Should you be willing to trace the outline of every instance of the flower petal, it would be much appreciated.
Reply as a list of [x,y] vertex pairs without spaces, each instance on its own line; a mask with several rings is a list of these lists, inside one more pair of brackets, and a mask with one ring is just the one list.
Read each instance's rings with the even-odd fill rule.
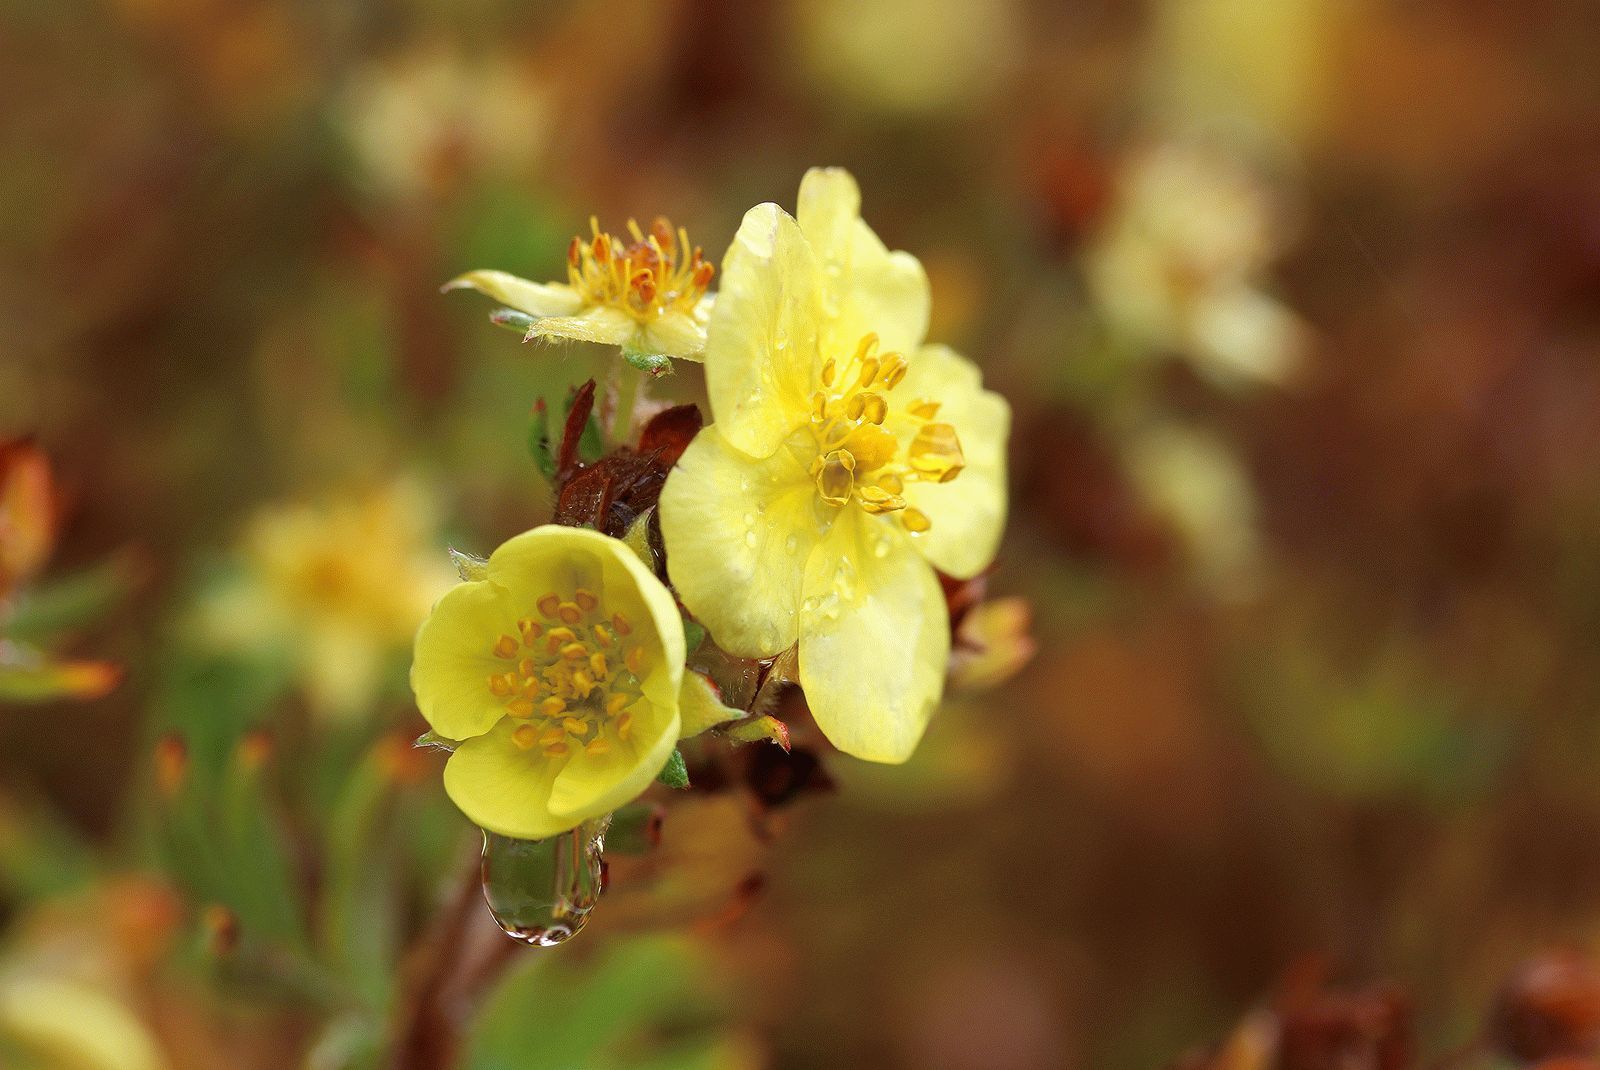
[[934,574],[890,520],[848,508],[807,563],[799,649],[799,677],[817,726],[839,750],[863,759],[891,763],[904,762],[914,750],[942,694],[950,646],[946,600]]
[[542,339],[565,339],[609,345],[623,345],[634,339],[641,331],[640,325],[630,316],[621,310],[607,306],[599,306],[588,309],[577,315],[549,316],[536,320],[526,333],[525,340]]
[[583,307],[583,298],[573,287],[558,283],[548,284],[536,283],[498,270],[479,270],[466,273],[445,284],[443,290],[474,289],[510,307],[537,317],[574,315]]
[[678,311],[667,311],[648,323],[637,345],[641,351],[651,354],[657,354],[699,361],[706,342],[706,328],[689,313]]
[[633,717],[632,735],[628,741],[614,741],[605,754],[595,755],[583,750],[575,751],[554,782],[549,799],[549,810],[557,817],[574,825],[585,819],[607,813],[633,800],[649,786],[665,764],[679,737],[680,722],[675,699],[671,707],[663,707],[646,700],[635,703],[628,711]]
[[860,192],[854,178],[842,168],[812,168],[802,179],[797,206],[798,224],[812,246],[824,272],[823,306],[827,318],[827,348],[848,354],[867,332],[877,333],[883,351],[909,354],[926,336],[931,300],[927,276],[919,261],[907,252],[890,252],[860,216]]
[[517,723],[505,717],[487,733],[464,741],[449,758],[443,776],[446,793],[469,819],[485,830],[520,839],[541,839],[563,832],[582,822],[583,816],[557,815],[551,812],[550,801],[554,781],[571,758],[550,758],[539,747],[523,751],[511,739]]
[[938,569],[958,579],[972,578],[994,559],[1003,530],[1007,507],[1006,445],[1011,421],[1010,407],[1002,396],[982,388],[980,373],[974,364],[945,346],[924,346],[913,355],[905,378],[895,390],[896,400],[930,399],[939,401],[938,419],[955,427],[965,459],[965,467],[957,478],[947,483],[907,482],[904,495],[908,504],[922,511],[933,522],[930,531],[909,537],[918,551]]
[[492,646],[499,634],[514,633],[515,612],[502,588],[484,581],[458,584],[442,597],[417,632],[410,678],[420,712],[436,732],[451,739],[466,739],[484,734],[505,714],[498,701],[486,683],[491,674],[504,671],[505,664],[492,655]]
[[708,394],[715,419],[727,441],[740,450],[762,458],[770,454],[807,418],[810,394],[819,365],[817,350],[819,276],[815,258],[795,219],[770,202],[748,210],[724,260],[720,290],[711,313],[704,359]]
[[718,423],[699,432],[669,476],[660,498],[659,513],[670,573],[682,601],[724,649],[742,656],[759,657],[774,654],[795,643],[805,562],[821,537],[814,482],[787,446],[757,461],[726,442]]

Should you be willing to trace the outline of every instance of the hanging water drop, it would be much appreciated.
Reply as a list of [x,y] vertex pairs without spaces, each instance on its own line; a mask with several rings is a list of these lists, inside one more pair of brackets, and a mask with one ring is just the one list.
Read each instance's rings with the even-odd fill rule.
[[482,889],[494,919],[508,936],[529,945],[547,947],[565,942],[582,929],[603,891],[602,858],[605,832],[611,817],[607,815],[545,840],[518,840],[485,831],[481,867]]
[[788,554],[792,555],[797,552],[799,541],[797,535],[793,534],[789,534],[785,541],[785,549]]

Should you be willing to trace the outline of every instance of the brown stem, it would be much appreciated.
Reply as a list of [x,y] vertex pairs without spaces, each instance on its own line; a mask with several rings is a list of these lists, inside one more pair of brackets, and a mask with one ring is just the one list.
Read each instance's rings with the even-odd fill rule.
[[503,934],[492,922],[482,895],[480,859],[474,851],[457,889],[413,954],[408,983],[400,1002],[391,1057],[393,1070],[447,1070],[456,1065],[463,1032],[482,995],[489,990],[513,960],[520,946]]

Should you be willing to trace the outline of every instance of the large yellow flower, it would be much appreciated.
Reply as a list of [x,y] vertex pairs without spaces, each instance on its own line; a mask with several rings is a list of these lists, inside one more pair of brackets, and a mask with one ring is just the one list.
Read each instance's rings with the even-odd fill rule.
[[550,525],[508,539],[488,560],[481,579],[460,583],[442,598],[417,633],[411,678],[419,709],[437,734],[461,742],[447,763],[443,781],[452,800],[474,823],[493,832],[524,839],[546,838],[610,811],[638,796],[661,770],[679,739],[740,714],[722,707],[704,678],[684,670],[685,644],[682,621],[671,593],[625,544],[592,530]]
[[848,172],[833,169],[809,171],[800,188],[797,220],[770,203],[749,211],[724,262],[721,289],[709,328],[704,364],[715,423],[697,436],[669,478],[659,506],[671,574],[681,598],[726,649],[744,656],[773,655],[798,641],[801,680],[818,726],[839,749],[863,758],[896,763],[910,756],[941,694],[949,649],[947,612],[934,568],[964,579],[986,568],[996,551],[1005,513],[1004,447],[1011,414],[1003,398],[982,389],[976,367],[946,347],[922,344],[930,305],[926,277],[915,257],[888,250],[859,216],[859,191]]
[[657,217],[647,234],[632,220],[628,221],[632,242],[601,232],[596,221],[591,219],[592,238],[574,237],[569,247],[567,283],[536,283],[494,269],[473,271],[452,280],[444,289],[473,288],[530,317],[525,339],[566,339],[620,346],[627,357],[680,357],[698,360],[705,343],[705,324],[714,299],[706,292],[715,270],[681,228],[675,231],[668,220]]

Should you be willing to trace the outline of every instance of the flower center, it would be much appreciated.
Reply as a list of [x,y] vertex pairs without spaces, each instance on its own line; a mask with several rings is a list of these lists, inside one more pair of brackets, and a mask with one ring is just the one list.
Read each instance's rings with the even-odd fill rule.
[[863,336],[853,355],[842,365],[830,357],[821,370],[821,388],[813,394],[810,426],[818,449],[810,469],[822,501],[836,507],[854,501],[871,514],[896,513],[905,529],[917,534],[929,530],[931,522],[923,512],[907,505],[903,495],[906,482],[922,481],[944,483],[957,478],[966,464],[955,427],[935,420],[941,403],[928,399],[915,399],[902,410],[917,425],[915,433],[902,452],[898,437],[882,427],[891,410],[887,396],[902,382],[909,365],[899,353],[879,354],[876,334]]
[[692,313],[708,288],[715,270],[700,247],[691,247],[685,229],[674,230],[667,218],[657,217],[646,235],[634,219],[627,222],[633,242],[600,232],[596,218],[591,218],[592,240],[586,241],[575,235],[568,249],[569,282],[589,304],[613,306],[643,320],[670,310]]
[[569,600],[552,591],[536,601],[537,617],[531,615],[517,620],[518,636],[501,634],[491,648],[494,657],[508,663],[506,669],[489,675],[488,686],[510,716],[522,722],[513,730],[512,741],[524,751],[540,746],[547,757],[562,757],[580,746],[589,754],[603,754],[632,735],[632,715],[626,710],[641,698],[640,679],[647,665],[644,647],[629,640],[634,628],[620,611],[606,618],[594,593],[579,587]]

